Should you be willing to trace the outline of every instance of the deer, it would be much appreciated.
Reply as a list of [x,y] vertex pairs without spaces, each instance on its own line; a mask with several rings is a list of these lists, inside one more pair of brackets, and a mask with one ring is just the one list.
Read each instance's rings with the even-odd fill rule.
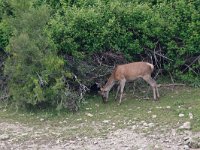
[[137,79],[140,78],[144,79],[152,88],[153,92],[153,96],[154,100],[158,100],[159,96],[160,97],[157,84],[155,80],[151,77],[152,71],[153,73],[154,68],[153,64],[151,64],[147,62],[131,62],[133,63],[124,64],[116,66],[108,80],[104,86],[100,88],[99,94],[101,95],[104,103],[105,103],[108,101],[109,93],[112,87],[117,83],[119,84],[117,88],[116,97],[115,95],[115,100],[117,100],[118,94],[120,89],[120,94],[119,101],[118,105],[120,105],[122,101],[123,91],[124,91],[125,83],[128,81],[132,81]]

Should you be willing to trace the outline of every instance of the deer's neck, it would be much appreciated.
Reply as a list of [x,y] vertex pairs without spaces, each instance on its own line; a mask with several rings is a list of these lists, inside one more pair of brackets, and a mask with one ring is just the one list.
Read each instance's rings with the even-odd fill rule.
[[104,87],[103,87],[105,91],[110,91],[113,86],[114,86],[115,82],[113,78],[112,79],[112,75],[108,80]]

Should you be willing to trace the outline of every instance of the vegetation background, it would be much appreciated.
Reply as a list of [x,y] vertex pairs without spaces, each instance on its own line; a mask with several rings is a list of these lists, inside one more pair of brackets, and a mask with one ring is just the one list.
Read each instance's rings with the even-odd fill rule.
[[0,67],[1,101],[6,100],[7,103],[17,108],[37,108],[52,107],[58,110],[65,108],[76,111],[78,103],[84,100],[83,95],[90,89],[95,88],[95,82],[104,83],[104,82],[115,65],[135,61],[147,61],[153,63],[155,67],[154,77],[160,79],[168,76],[172,82],[180,82],[199,87],[200,83],[200,1],[180,0],[72,0],[0,0]]

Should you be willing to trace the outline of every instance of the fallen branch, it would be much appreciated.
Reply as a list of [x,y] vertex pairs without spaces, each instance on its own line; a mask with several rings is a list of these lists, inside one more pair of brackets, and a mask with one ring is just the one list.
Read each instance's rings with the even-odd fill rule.
[[158,87],[165,87],[178,86],[187,86],[184,84],[174,83],[172,84],[158,84]]

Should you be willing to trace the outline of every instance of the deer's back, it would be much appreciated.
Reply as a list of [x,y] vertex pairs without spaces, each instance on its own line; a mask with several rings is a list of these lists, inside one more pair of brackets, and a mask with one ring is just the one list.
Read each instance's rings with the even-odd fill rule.
[[140,77],[147,75],[151,75],[151,74],[153,70],[153,69],[149,63],[145,62],[133,62],[135,63],[131,63],[122,65],[118,65],[113,72],[114,79],[117,81],[122,79],[125,78],[127,80],[133,80]]

